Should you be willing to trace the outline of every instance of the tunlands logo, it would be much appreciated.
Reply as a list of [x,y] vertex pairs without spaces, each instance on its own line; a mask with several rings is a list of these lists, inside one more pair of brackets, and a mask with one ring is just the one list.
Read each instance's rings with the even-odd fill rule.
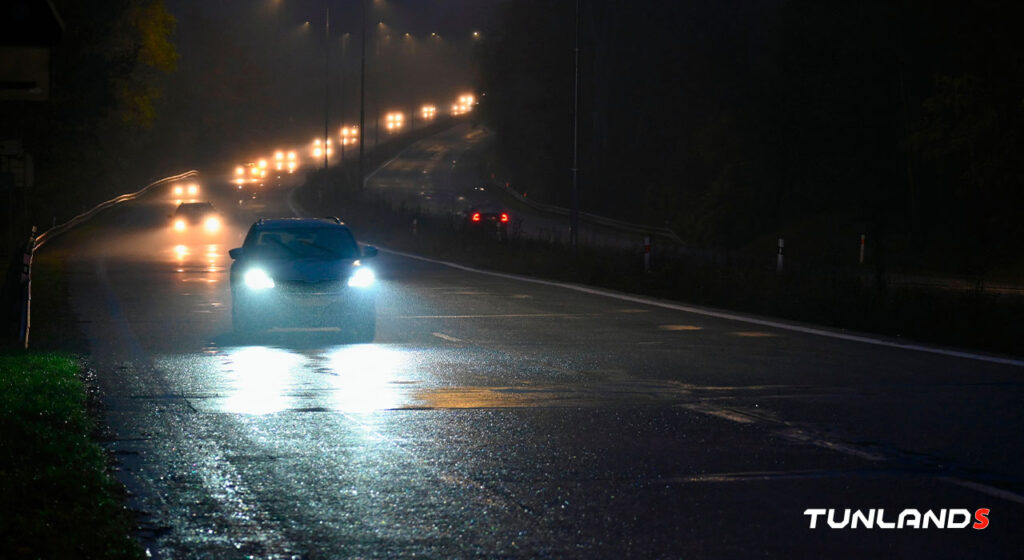
[[923,513],[916,509],[904,509],[894,516],[887,516],[884,509],[853,510],[849,509],[806,509],[803,514],[810,517],[809,529],[817,529],[819,517],[825,517],[829,529],[906,529],[963,529],[969,526],[976,530],[982,530],[988,527],[990,508],[981,508],[975,510],[972,518],[971,511],[966,509],[949,509],[927,510]]

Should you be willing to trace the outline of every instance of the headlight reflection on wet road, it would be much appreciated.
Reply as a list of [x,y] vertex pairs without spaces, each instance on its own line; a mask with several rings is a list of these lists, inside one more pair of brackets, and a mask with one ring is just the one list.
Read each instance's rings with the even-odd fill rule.
[[258,346],[240,348],[228,351],[224,371],[228,387],[228,394],[223,407],[228,412],[247,414],[270,414],[288,409],[292,403],[289,394],[297,368],[303,366],[306,360],[302,355],[281,349]]
[[179,278],[183,282],[198,282],[216,283],[221,277],[215,273],[225,272],[227,268],[224,263],[225,247],[221,244],[189,245],[179,243],[172,247],[170,259],[176,273],[207,273],[202,276],[195,276],[191,275]]
[[406,398],[401,391],[402,385],[397,383],[410,362],[408,355],[402,351],[377,345],[367,344],[341,347],[328,354],[327,365],[331,372],[330,380],[333,390],[331,401],[334,409],[345,412],[365,412],[398,407],[405,404]]
[[408,369],[413,361],[407,351],[370,344],[346,346],[340,346],[311,355],[273,347],[253,346],[228,349],[222,358],[221,379],[217,384],[224,397],[217,408],[224,412],[261,415],[293,410],[319,409],[348,413],[361,413],[402,407],[409,404],[410,395],[406,385]]

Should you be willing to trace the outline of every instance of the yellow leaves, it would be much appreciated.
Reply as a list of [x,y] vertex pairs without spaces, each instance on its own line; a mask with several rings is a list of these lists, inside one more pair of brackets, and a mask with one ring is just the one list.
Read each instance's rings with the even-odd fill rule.
[[162,0],[134,1],[130,9],[129,20],[133,29],[136,33],[139,43],[139,61],[145,65],[164,72],[174,71],[179,56],[171,39],[176,23],[175,19],[167,10]]

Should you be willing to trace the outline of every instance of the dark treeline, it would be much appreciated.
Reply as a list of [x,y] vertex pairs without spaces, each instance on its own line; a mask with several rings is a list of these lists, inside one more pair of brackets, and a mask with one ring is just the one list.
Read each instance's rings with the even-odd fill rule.
[[[34,182],[17,195],[19,210],[15,216],[14,239],[5,239],[5,250],[10,243],[22,243],[30,224],[46,230],[53,220],[62,221],[88,207],[117,194],[133,190],[160,173],[158,147],[164,144],[157,127],[165,77],[175,70],[179,56],[171,40],[175,22],[161,0],[110,0],[91,2],[56,0],[52,3],[65,27],[62,36],[51,52],[51,86],[47,102],[8,101],[0,103],[0,136],[19,140],[33,160]],[[145,167],[137,165],[141,159],[152,165]]]
[[[1024,202],[1021,186],[1024,121],[1024,49],[1011,2],[977,3],[949,0],[835,2],[812,0],[632,3],[614,0],[581,1],[580,47],[580,201],[585,210],[657,225],[668,224],[695,244],[728,249],[758,247],[783,234],[815,259],[848,254],[860,233],[868,233],[876,257],[886,254],[896,265],[937,267],[973,273],[1018,268],[1024,229],[1018,217]],[[574,2],[515,0],[503,6],[494,36],[482,49],[483,112],[498,132],[501,155],[515,188],[563,206],[568,200],[571,164]]]

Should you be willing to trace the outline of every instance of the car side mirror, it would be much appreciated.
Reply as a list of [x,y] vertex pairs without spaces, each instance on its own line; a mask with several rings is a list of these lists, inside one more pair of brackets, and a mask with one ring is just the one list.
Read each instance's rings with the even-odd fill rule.
[[236,260],[243,254],[243,249],[241,248],[234,248],[229,250],[229,255],[231,259]]
[[368,245],[363,247],[362,253],[364,258],[372,258],[378,256],[379,251],[376,247]]

